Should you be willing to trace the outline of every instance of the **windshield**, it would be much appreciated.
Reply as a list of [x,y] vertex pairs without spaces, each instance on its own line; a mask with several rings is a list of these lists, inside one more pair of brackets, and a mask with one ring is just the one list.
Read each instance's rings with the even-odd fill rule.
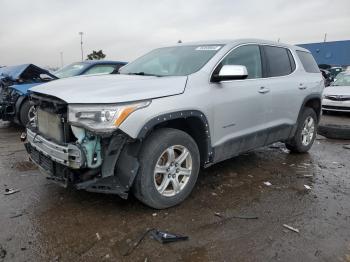
[[336,78],[334,82],[333,81],[332,86],[350,86],[350,73],[339,73]]
[[197,45],[195,46],[181,46],[161,48],[152,51],[120,69],[120,74],[154,75],[155,76],[185,76],[193,73],[197,71],[205,65],[218,51],[223,45]]
[[55,72],[53,73],[59,78],[65,78],[80,75],[83,70],[88,66],[88,64],[80,63],[73,63],[62,68]]

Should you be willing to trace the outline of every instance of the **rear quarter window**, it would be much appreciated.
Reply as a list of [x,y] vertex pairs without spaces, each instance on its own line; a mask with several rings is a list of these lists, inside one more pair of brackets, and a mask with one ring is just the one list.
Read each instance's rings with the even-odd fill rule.
[[275,77],[288,75],[292,73],[295,69],[295,62],[292,55],[288,49],[282,47],[268,46],[263,46],[264,54],[266,58],[267,66],[266,64],[267,73],[266,71],[267,77]]
[[303,51],[296,51],[297,54],[303,66],[305,71],[309,73],[320,73],[320,71],[317,64],[312,55],[313,54]]

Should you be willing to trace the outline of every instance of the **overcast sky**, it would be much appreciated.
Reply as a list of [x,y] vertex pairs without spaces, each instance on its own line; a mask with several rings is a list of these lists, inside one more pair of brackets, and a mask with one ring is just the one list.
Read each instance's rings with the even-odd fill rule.
[[328,41],[350,39],[350,0],[184,0],[155,0],[151,1],[133,0],[101,0],[97,1],[89,0],[1,0],[0,27],[0,65],[12,65],[26,63],[32,63],[42,66],[60,66],[60,52],[63,52],[64,64],[80,60],[80,38],[77,32],[84,31],[84,57],[89,51],[102,49],[107,56],[106,59],[130,61],[149,50],[157,47],[175,44],[180,38],[183,42],[201,40],[241,38],[259,38],[273,40],[280,38],[282,42],[296,44],[322,41],[326,31]]

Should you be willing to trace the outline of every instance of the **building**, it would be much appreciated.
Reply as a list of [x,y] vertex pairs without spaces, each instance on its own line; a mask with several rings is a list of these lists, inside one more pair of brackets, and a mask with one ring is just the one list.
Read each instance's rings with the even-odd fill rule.
[[343,41],[322,42],[320,43],[298,44],[298,45],[309,50],[313,55],[315,59],[318,64],[326,64],[334,66],[350,66],[350,40],[345,40]]

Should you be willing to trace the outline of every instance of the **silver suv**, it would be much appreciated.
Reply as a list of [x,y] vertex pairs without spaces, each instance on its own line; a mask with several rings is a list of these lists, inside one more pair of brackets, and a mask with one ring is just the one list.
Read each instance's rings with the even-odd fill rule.
[[217,41],[181,44],[154,50],[122,68],[118,75],[84,76],[54,81],[32,89],[31,102],[35,105],[37,118],[28,126],[26,148],[32,160],[48,174],[48,178],[63,185],[74,185],[77,189],[118,195],[126,199],[131,192],[146,205],[158,209],[167,208],[178,204],[188,197],[195,185],[200,167],[206,167],[244,152],[279,141],[284,142],[290,151],[300,153],[307,152],[314,142],[321,109],[321,99],[324,83],[320,72],[310,52],[300,47],[253,39],[246,40]]

